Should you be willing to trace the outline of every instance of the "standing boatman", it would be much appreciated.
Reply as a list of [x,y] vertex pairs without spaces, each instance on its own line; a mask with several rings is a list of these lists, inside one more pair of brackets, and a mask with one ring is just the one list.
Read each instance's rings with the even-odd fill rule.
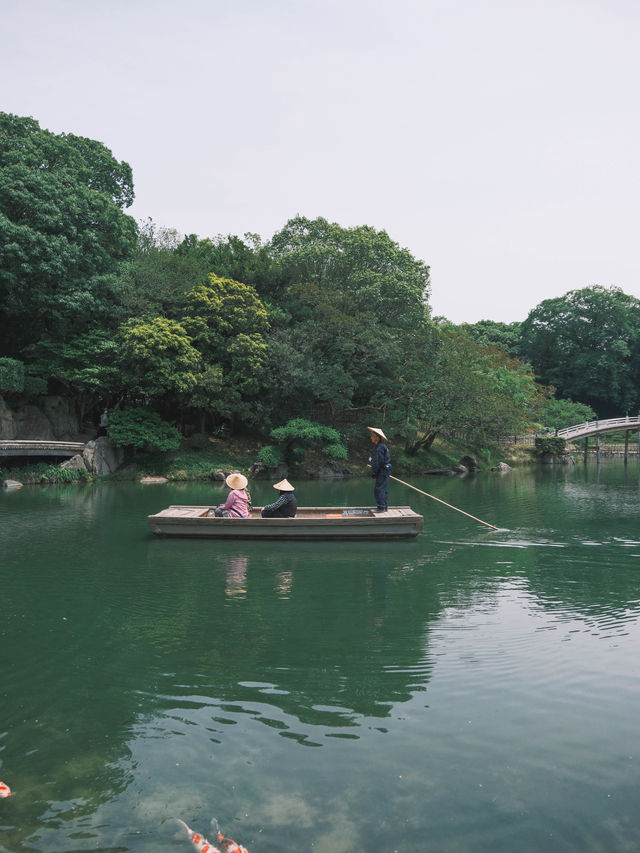
[[376,503],[376,512],[385,512],[388,508],[388,490],[391,467],[391,459],[389,450],[386,443],[387,439],[384,433],[381,429],[372,427],[366,427],[370,432],[371,440],[374,445],[374,449],[369,461],[372,471],[373,476],[375,476],[374,496]]

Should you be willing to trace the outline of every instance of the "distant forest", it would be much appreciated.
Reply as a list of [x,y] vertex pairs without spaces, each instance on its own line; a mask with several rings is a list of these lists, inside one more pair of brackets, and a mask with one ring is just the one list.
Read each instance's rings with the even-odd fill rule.
[[346,228],[321,218],[294,217],[267,242],[256,235],[183,236],[150,220],[139,224],[125,212],[134,200],[132,168],[116,160],[102,143],[73,135],[48,133],[33,119],[0,112],[0,394],[13,403],[52,393],[72,399],[81,420],[94,423],[104,405],[123,413],[142,410],[186,433],[266,435],[295,418],[337,429],[346,441],[364,422],[380,425],[411,455],[438,439],[461,435],[477,445],[543,427],[553,429],[589,418],[637,413],[640,403],[640,301],[615,287],[589,286],[540,303],[523,322],[508,324],[490,321],[458,325],[431,314],[429,267],[382,232],[368,226]]

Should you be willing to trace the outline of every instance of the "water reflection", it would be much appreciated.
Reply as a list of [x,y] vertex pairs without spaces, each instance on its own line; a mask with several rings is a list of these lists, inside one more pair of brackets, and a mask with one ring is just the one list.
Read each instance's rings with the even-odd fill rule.
[[[639,779],[615,763],[635,730],[640,688],[633,671],[640,610],[637,478],[607,477],[585,483],[583,470],[427,485],[428,489],[480,516],[500,520],[506,530],[489,534],[425,504],[426,533],[409,543],[273,543],[265,544],[162,541],[147,535],[144,516],[171,502],[208,503],[206,490],[183,488],[176,502],[136,487],[26,491],[0,500],[0,542],[3,558],[3,655],[0,659],[0,773],[17,793],[3,805],[5,849],[136,851],[175,849],[159,830],[168,814],[201,820],[204,814],[247,821],[235,835],[252,849],[367,850],[373,825],[377,848],[420,847],[427,827],[443,850],[511,849],[494,831],[504,815],[519,829],[523,803],[560,822],[566,810],[543,806],[550,778],[561,776],[573,799],[585,778],[606,778],[619,796]],[[576,826],[587,827],[597,805],[599,792],[586,793]],[[462,830],[456,822],[461,795],[474,815]],[[529,850],[546,849],[534,828]],[[620,836],[627,845],[640,839],[631,828]],[[480,811],[496,820],[483,831]],[[597,748],[605,728],[612,740]],[[604,849],[616,849],[606,832]],[[590,849],[583,833],[578,847]],[[345,492],[343,503],[359,503]],[[334,832],[325,826],[328,809]]]
[[246,587],[247,557],[239,554],[238,556],[230,557],[228,562],[227,571],[226,594],[227,598],[242,598],[246,597]]

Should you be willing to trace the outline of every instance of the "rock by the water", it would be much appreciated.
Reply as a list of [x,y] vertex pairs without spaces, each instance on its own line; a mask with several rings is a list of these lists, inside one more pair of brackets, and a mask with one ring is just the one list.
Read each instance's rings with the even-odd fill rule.
[[249,479],[271,479],[277,481],[288,477],[288,469],[286,465],[282,464],[275,468],[268,468],[262,461],[257,461],[252,464],[249,470]]
[[77,454],[69,459],[61,463],[59,467],[64,469],[68,469],[87,470],[84,458],[82,454]]
[[141,478],[140,481],[141,484],[164,484],[169,482],[167,478],[159,476],[147,476]]
[[124,458],[124,451],[120,448],[116,448],[107,437],[100,437],[87,443],[83,452],[83,458],[87,469],[98,476],[104,476],[113,473],[122,465]]
[[492,472],[507,473],[512,470],[511,466],[504,462],[500,462],[495,466],[490,469]]
[[477,461],[474,456],[466,455],[459,460],[459,464],[464,466],[469,472],[474,472],[479,470],[479,466]]
[[319,466],[316,475],[318,479],[341,479],[351,477],[353,476],[353,472],[343,463],[335,460],[325,460]]
[[7,479],[2,481],[2,487],[8,490],[14,490],[21,489],[23,485],[21,482],[13,480]]

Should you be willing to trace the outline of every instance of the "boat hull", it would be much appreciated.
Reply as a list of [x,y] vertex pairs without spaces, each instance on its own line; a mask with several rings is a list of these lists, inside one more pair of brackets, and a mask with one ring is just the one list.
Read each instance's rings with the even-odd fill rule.
[[217,518],[211,515],[213,508],[205,506],[172,506],[147,518],[151,532],[158,536],[199,537],[219,539],[333,539],[348,540],[371,539],[405,539],[415,537],[423,528],[424,518],[409,507],[390,507],[385,513],[375,513],[371,507],[299,507],[295,518],[261,518],[260,508],[255,508],[249,518]]

